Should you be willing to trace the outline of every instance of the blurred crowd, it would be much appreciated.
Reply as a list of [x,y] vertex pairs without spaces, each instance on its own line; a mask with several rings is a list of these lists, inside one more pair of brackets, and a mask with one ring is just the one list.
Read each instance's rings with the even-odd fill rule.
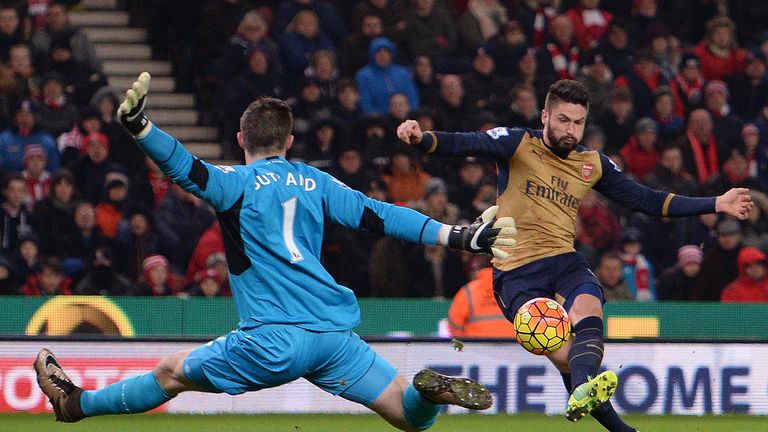
[[[593,266],[609,300],[661,300],[768,301],[765,253],[768,249],[768,7],[751,0],[365,0],[266,0],[125,0],[134,25],[148,27],[154,58],[172,61],[178,91],[194,92],[203,124],[219,126],[223,160],[242,158],[234,138],[242,111],[256,96],[267,95],[287,99],[294,112],[296,141],[287,158],[315,166],[372,197],[416,209],[447,224],[471,221],[496,199],[495,161],[480,158],[452,159],[422,156],[395,140],[395,127],[406,118],[416,119],[424,130],[485,131],[499,126],[541,128],[540,111],[549,85],[563,77],[583,81],[593,93],[583,146],[606,153],[629,177],[654,188],[692,196],[717,195],[734,186],[749,187],[756,206],[748,221],[720,220],[716,215],[667,219],[632,213],[593,193],[582,200],[575,244]],[[0,1],[0,168],[5,175],[0,232],[0,292],[7,294],[229,295],[220,229],[210,208],[168,181],[113,120],[118,98],[107,88],[102,66],[84,32],[68,24],[68,13],[78,2]],[[488,263],[485,259],[437,247],[415,245],[328,225],[322,261],[337,280],[361,296],[450,297]]]

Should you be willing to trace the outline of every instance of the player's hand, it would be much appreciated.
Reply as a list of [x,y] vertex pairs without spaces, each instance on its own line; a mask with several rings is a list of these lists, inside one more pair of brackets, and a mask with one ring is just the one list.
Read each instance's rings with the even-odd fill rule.
[[501,260],[505,259],[510,255],[499,247],[513,247],[516,243],[514,237],[517,233],[514,219],[510,217],[495,218],[499,207],[495,205],[485,210],[479,219],[467,227],[456,226],[452,227],[448,240],[448,246],[453,248],[460,249],[475,253],[488,253]]
[[718,213],[724,213],[745,221],[754,205],[751,197],[747,188],[732,188],[724,194],[717,197],[715,205]]
[[397,130],[397,134],[398,138],[407,144],[412,145],[420,143],[423,137],[423,133],[417,121],[413,120],[406,120],[398,126]]
[[149,120],[144,111],[146,104],[146,97],[149,89],[149,85],[151,77],[148,72],[142,72],[134,82],[131,88],[126,91],[125,99],[120,105],[118,109],[118,118],[128,131],[135,136],[140,135],[149,127]]

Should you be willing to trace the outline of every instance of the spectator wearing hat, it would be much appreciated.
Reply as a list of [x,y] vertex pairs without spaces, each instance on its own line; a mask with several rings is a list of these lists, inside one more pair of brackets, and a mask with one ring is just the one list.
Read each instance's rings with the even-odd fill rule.
[[681,54],[680,60],[678,66],[678,71],[669,83],[675,97],[675,111],[687,115],[694,109],[700,107],[703,103],[703,98],[705,81],[701,72],[701,67],[699,58],[694,53],[686,52]]
[[722,80],[712,80],[705,85],[705,107],[711,114],[713,121],[713,133],[718,143],[722,148],[727,149],[734,148],[739,141],[739,135],[743,124],[743,120],[739,116],[735,114],[729,102],[730,96],[730,92],[727,85]]
[[723,288],[738,276],[737,256],[742,247],[742,240],[741,227],[736,220],[728,218],[719,222],[716,229],[717,235],[715,244],[704,250],[704,256],[701,267],[701,279],[699,299],[707,301],[719,301]]
[[9,173],[4,180],[2,192],[3,192],[4,201],[0,206],[0,252],[10,257],[20,244],[20,239],[24,236],[34,232],[34,222],[28,210],[23,206],[26,198],[26,180],[18,173]]
[[670,86],[660,86],[654,94],[653,114],[653,118],[659,126],[659,141],[662,146],[671,144],[679,140],[679,137],[684,133],[685,127],[685,120],[681,113],[675,112],[675,98]]
[[99,246],[94,251],[91,257],[88,271],[81,281],[75,286],[75,293],[82,295],[96,295],[115,296],[130,295],[132,290],[130,282],[116,271],[114,264],[115,259],[113,249],[107,246]]
[[143,260],[141,268],[142,270],[142,277],[141,282],[136,284],[131,295],[161,297],[173,295],[174,293],[171,284],[169,265],[168,259],[161,255],[150,255]]
[[0,133],[0,168],[7,172],[21,172],[23,168],[23,159],[24,149],[31,144],[41,145],[47,156],[47,166],[49,170],[57,170],[60,166],[60,156],[53,137],[38,127],[36,115],[38,108],[36,104],[30,100],[22,100],[17,104],[12,127]]
[[721,294],[720,300],[724,303],[764,303],[768,302],[768,281],[767,264],[768,257],[756,247],[745,247],[739,251],[737,260],[739,272],[738,277],[727,285]]
[[64,92],[64,84],[62,76],[55,72],[50,72],[42,77],[40,86],[41,90],[40,98],[42,102],[39,112],[41,120],[41,127],[52,136],[57,137],[63,133],[70,131],[77,122],[79,115],[77,107],[68,100]]
[[620,241],[620,245],[622,264],[622,271],[624,279],[634,300],[639,301],[656,301],[655,276],[654,269],[651,264],[642,252],[642,233],[638,228],[629,227],[621,234]]
[[49,257],[40,259],[39,268],[35,273],[29,275],[21,289],[23,294],[28,297],[67,295],[72,295],[72,279],[63,274],[59,259],[54,257]]
[[35,206],[34,217],[40,241],[40,247],[42,255],[49,255],[61,257],[65,257],[68,246],[72,244],[77,236],[77,230],[73,217],[75,205],[74,196],[75,192],[74,185],[74,178],[68,170],[59,170],[51,177],[51,192],[49,196],[41,201]]
[[120,171],[120,167],[109,161],[110,149],[110,143],[107,136],[99,132],[95,132],[86,136],[83,140],[83,145],[85,153],[75,165],[73,169],[76,181],[76,189],[80,194],[82,198],[96,204],[102,198],[104,191],[105,180],[107,173],[114,171]]
[[659,300],[666,301],[693,301],[699,299],[699,286],[701,282],[699,276],[703,259],[703,251],[699,246],[691,245],[685,245],[678,249],[676,265],[666,270],[661,274],[658,287]]
[[634,133],[627,143],[621,148],[620,153],[626,162],[625,171],[630,175],[639,181],[641,181],[655,170],[660,160],[660,147],[658,143],[658,125],[652,118],[644,117],[635,124]]
[[50,191],[51,179],[51,174],[46,169],[47,156],[41,145],[33,144],[26,147],[24,151],[23,161],[24,167],[22,174],[26,181],[27,191],[27,200],[25,204],[29,210],[33,210],[36,203],[47,197]]
[[612,14],[600,8],[600,0],[579,0],[576,6],[570,9],[566,12],[566,16],[570,19],[573,26],[574,36],[576,42],[583,51],[587,52],[596,47],[599,41],[607,30],[613,18]]
[[745,65],[744,72],[726,76],[724,80],[731,92],[731,100],[736,114],[743,119],[753,119],[758,115],[761,109],[765,106],[765,102],[768,97],[768,84],[765,79],[767,70],[766,65],[766,56],[761,50],[756,50],[748,53],[745,60]]
[[222,281],[218,272],[212,268],[208,268],[198,271],[195,275],[193,283],[188,286],[187,291],[189,295],[210,298],[222,296]]
[[397,54],[395,44],[389,39],[385,37],[380,37],[372,40],[369,46],[369,64],[358,71],[355,76],[356,83],[360,94],[360,106],[362,113],[386,115],[390,97],[396,93],[402,93],[406,95],[411,109],[419,108],[419,99],[413,78],[408,69],[393,62]]
[[630,292],[626,282],[624,280],[622,266],[622,261],[619,255],[614,252],[607,251],[600,256],[599,264],[595,270],[595,274],[602,288],[605,300],[608,301],[631,301],[635,299]]
[[746,55],[746,50],[739,48],[735,36],[736,25],[731,19],[725,16],[711,18],[706,24],[706,36],[693,48],[693,53],[697,55],[701,62],[701,68],[703,76],[707,81],[714,80],[721,80],[726,76],[744,71]]
[[120,172],[113,171],[106,174],[103,186],[104,190],[103,197],[98,203],[95,208],[96,214],[96,223],[99,229],[104,236],[110,239],[116,239],[118,232],[118,228],[123,216],[122,213],[129,195],[129,181],[126,175]]
[[745,154],[749,162],[748,171],[750,177],[764,179],[768,177],[768,145],[763,142],[760,129],[753,123],[745,123],[741,131],[741,144],[745,150]]

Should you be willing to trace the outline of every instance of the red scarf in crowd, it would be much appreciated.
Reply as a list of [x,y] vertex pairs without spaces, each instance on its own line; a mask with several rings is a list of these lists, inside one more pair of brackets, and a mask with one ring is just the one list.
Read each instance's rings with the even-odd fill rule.
[[714,137],[711,133],[707,140],[707,155],[704,154],[705,150],[700,140],[694,136],[690,131],[686,133],[692,149],[697,172],[697,176],[699,184],[703,184],[713,175],[719,173],[719,168],[716,142]]
[[551,57],[554,69],[559,79],[574,79],[579,69],[579,50],[577,45],[572,46],[568,51],[567,49],[568,59],[564,52],[556,45],[552,43],[548,43],[546,46]]
[[539,8],[535,16],[533,31],[533,44],[536,48],[543,46],[546,39],[546,31],[549,20],[557,15],[557,9],[550,7]]

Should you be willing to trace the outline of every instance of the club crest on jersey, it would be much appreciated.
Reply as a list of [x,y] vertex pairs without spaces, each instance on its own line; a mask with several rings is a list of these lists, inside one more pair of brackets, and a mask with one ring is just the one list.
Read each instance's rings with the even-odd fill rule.
[[588,180],[592,177],[594,170],[594,164],[588,162],[581,165],[581,174],[584,180]]

